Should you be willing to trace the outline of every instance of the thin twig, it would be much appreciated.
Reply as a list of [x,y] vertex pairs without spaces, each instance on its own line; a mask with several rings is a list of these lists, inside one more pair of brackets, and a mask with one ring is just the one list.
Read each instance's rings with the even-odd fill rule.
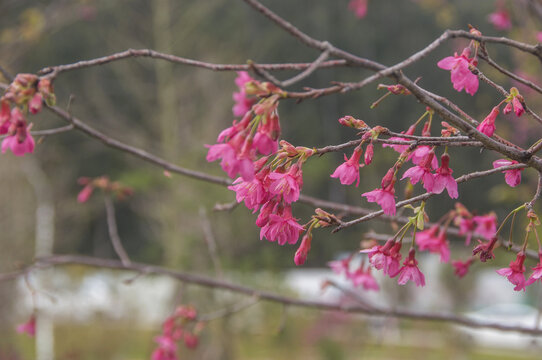
[[116,221],[115,216],[115,211],[113,202],[110,195],[105,195],[104,200],[105,205],[109,236],[115,252],[120,259],[124,266],[130,266],[131,262],[126,251],[123,246],[119,235]]
[[207,246],[208,252],[212,260],[213,266],[218,278],[223,278],[223,272],[219,256],[218,257],[216,241],[214,236],[209,218],[206,211],[204,207],[200,207],[199,212],[201,224],[203,232],[203,236]]

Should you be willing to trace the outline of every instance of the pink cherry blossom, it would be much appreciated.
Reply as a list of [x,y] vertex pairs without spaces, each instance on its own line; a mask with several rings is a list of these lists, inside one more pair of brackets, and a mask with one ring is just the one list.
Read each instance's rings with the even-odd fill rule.
[[80,203],[85,203],[90,197],[94,189],[95,188],[91,185],[93,184],[87,184],[87,185],[83,187],[83,188],[79,193],[77,197],[77,201]]
[[495,106],[487,117],[478,125],[477,130],[489,137],[492,137],[494,133],[496,128],[495,124],[495,120],[497,116],[499,113],[499,107]]
[[454,274],[460,278],[464,277],[468,272],[469,268],[473,261],[473,258],[469,258],[467,261],[463,262],[459,260],[456,260],[452,261],[452,265],[454,268]]
[[396,215],[396,206],[395,201],[394,190],[392,187],[391,190],[377,189],[370,192],[363,193],[362,196],[367,198],[367,201],[371,202],[375,202],[381,206],[384,214],[389,215]]
[[508,102],[504,108],[503,109],[503,114],[506,114],[504,115],[511,113],[513,109],[513,106],[511,102]]
[[476,216],[472,219],[475,222],[476,226],[475,232],[487,239],[493,238],[496,232],[497,224],[497,219],[495,213],[491,213],[486,215],[480,216]]
[[271,194],[282,196],[285,202],[289,204],[298,200],[302,183],[302,174],[301,170],[297,164],[293,164],[286,173],[280,173],[276,171],[271,172],[267,177],[270,181],[269,190]]
[[493,250],[495,245],[497,241],[497,237],[495,236],[490,239],[491,240],[486,243],[484,243],[480,240],[478,240],[479,244],[473,250],[473,256],[477,255],[479,252],[480,256],[480,261],[485,262],[494,258]]
[[331,270],[340,276],[343,273],[348,273],[349,269],[349,265],[350,263],[351,257],[347,257],[340,260],[331,261],[326,264],[331,268]]
[[469,66],[471,65],[475,66],[476,64],[474,58],[469,58],[470,52],[469,48],[465,48],[460,56],[455,53],[453,57],[446,57],[438,62],[437,66],[442,69],[451,71],[451,79],[454,89],[458,91],[464,90],[471,95],[473,95],[477,92],[479,84],[478,77],[470,71]]
[[241,153],[238,153],[232,144],[232,141],[224,144],[206,145],[209,149],[206,159],[209,162],[221,159],[221,166],[226,173],[232,178],[234,178],[236,174],[240,174],[245,181],[251,181],[254,176],[254,165],[251,159],[245,156]]
[[[521,172],[524,168],[519,168],[521,169],[504,170],[505,176],[505,181],[509,186],[514,187],[520,184],[521,180]],[[493,162],[493,168],[497,168],[512,165],[520,163],[514,160],[500,159]]]
[[32,98],[29,102],[28,105],[29,110],[32,114],[36,114],[40,112],[42,108],[43,102],[43,98],[42,94],[38,92]]
[[455,225],[459,227],[459,235],[466,235],[466,240],[465,244],[468,245],[470,244],[473,233],[476,227],[476,223],[474,222],[472,214],[467,210],[465,206],[460,203],[455,203],[456,212],[456,216],[454,220]]
[[278,142],[272,139],[268,134],[261,132],[257,132],[254,137],[253,143],[254,145],[262,155],[268,155],[277,152],[278,148]]
[[[381,147],[390,147],[394,149],[397,152],[401,154],[409,148],[409,145],[405,145],[391,144],[384,143]],[[405,132],[401,132],[407,135],[413,135],[416,127],[416,124],[410,126],[408,130]],[[401,141],[409,141],[409,139],[398,137],[392,137],[388,140]]]
[[513,26],[512,25],[508,11],[504,8],[502,7],[498,7],[498,9],[494,12],[488,15],[488,21],[498,30],[505,30],[509,29]]
[[235,105],[233,107],[233,112],[234,116],[242,116],[246,114],[251,108],[255,101],[256,100],[248,98],[245,89],[245,84],[253,80],[247,72],[243,71],[239,72],[235,82],[239,89],[239,92],[233,92],[233,100],[235,101]]
[[296,219],[292,217],[291,207],[288,206],[284,208],[280,215],[273,213],[269,215],[269,219],[266,225],[261,228],[260,235],[260,239],[261,241],[264,237],[271,242],[277,241],[279,245],[291,244],[295,244],[299,237],[300,233],[304,230],[303,226],[299,225]]
[[408,281],[412,281],[419,287],[425,286],[425,278],[423,273],[419,270],[418,266],[418,262],[415,258],[415,249],[410,249],[408,257],[404,260],[403,267],[399,270],[398,285],[405,285]]
[[371,273],[371,268],[369,267],[365,269],[363,264],[355,271],[347,274],[349,280],[350,279],[355,287],[362,286],[366,290],[370,291],[371,290],[375,291],[379,291],[379,286],[375,279]]
[[9,148],[15,156],[22,156],[27,153],[33,153],[35,145],[34,139],[30,133],[27,133],[25,137],[22,141],[15,135],[6,137],[2,143],[1,152],[5,153]]
[[382,246],[378,245],[368,249],[360,251],[362,253],[368,253],[369,262],[376,270],[383,270],[383,273],[387,275],[391,278],[395,277],[399,271],[401,257],[400,251],[402,244],[390,239]]
[[360,163],[359,163],[362,152],[361,148],[356,148],[352,155],[349,159],[344,155],[345,162],[337,167],[333,174],[330,176],[333,178],[339,178],[342,185],[349,185],[356,181],[356,188],[359,184],[360,178],[359,173]]
[[446,188],[449,196],[453,199],[458,198],[458,186],[456,181],[451,174],[454,172],[449,167],[449,155],[445,152],[441,157],[441,167],[436,170],[436,174],[434,178],[434,184],[432,192],[439,194]]
[[440,254],[440,262],[446,263],[449,261],[450,255],[449,243],[446,238],[446,233],[445,229],[439,230],[439,225],[433,225],[430,229],[419,232],[416,236],[416,243],[421,251],[427,250],[432,253],[436,253]]
[[431,153],[432,148],[428,146],[419,146],[409,155],[408,160],[411,160],[413,164],[417,165],[421,165],[427,158],[427,157],[431,156],[431,167],[434,169],[438,168],[438,161],[436,157],[430,155]]
[[17,326],[16,331],[21,334],[26,333],[29,337],[34,337],[36,332],[36,318],[33,314],[26,323],[21,324]]
[[241,178],[237,178],[231,186],[228,186],[228,190],[229,189],[236,192],[236,199],[238,203],[243,202],[244,200],[246,208],[253,210],[254,212],[264,203],[268,200],[269,194],[266,188],[260,179],[256,176],[253,180],[249,181],[245,181]]
[[403,175],[402,179],[409,178],[411,183],[415,184],[422,180],[424,188],[429,192],[433,192],[434,188],[434,176],[432,173],[431,164],[434,158],[434,152],[430,151],[423,159],[420,163],[420,165],[409,168]]
[[374,146],[372,142],[370,143],[369,143],[366,149],[365,155],[364,157],[364,161],[366,165],[370,165],[372,162],[373,157],[374,153]]
[[518,98],[517,96],[512,98],[512,105],[515,113],[517,117],[520,117],[525,111],[525,110],[521,102]]
[[354,12],[357,17],[361,19],[365,17],[367,13],[367,6],[368,0],[351,0],[348,6],[349,9]]
[[542,281],[542,253],[540,250],[539,252],[539,261],[535,267],[532,267],[532,273],[527,281],[526,285],[530,285],[537,281]]
[[525,270],[524,261],[526,256],[522,250],[517,255],[516,260],[512,261],[508,268],[504,268],[497,270],[497,274],[507,277],[510,282],[515,285],[514,290],[517,291],[521,290],[525,290],[526,283],[524,275]]
[[294,263],[298,266],[303,265],[306,261],[309,252],[311,247],[312,237],[312,233],[309,232],[303,236],[301,243],[298,249],[295,254],[294,259]]

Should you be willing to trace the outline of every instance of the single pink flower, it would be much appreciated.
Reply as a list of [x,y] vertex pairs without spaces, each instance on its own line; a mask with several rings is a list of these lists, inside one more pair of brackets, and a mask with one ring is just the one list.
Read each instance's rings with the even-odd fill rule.
[[228,190],[229,189],[236,192],[236,199],[238,203],[243,202],[244,200],[246,208],[253,210],[254,212],[263,204],[269,199],[269,193],[264,185],[260,179],[256,176],[253,180],[249,181],[245,181],[241,178],[237,178],[231,186],[228,186]]
[[418,266],[418,262],[415,258],[415,249],[410,249],[408,257],[404,260],[403,267],[399,270],[398,285],[404,285],[410,280],[414,282],[416,286],[421,287],[425,286],[425,278],[423,273],[419,270]]
[[230,142],[223,144],[206,145],[209,149],[206,159],[210,162],[221,159],[221,166],[230,178],[234,178],[236,174],[240,174],[245,181],[251,181],[254,176],[254,166],[252,161],[250,158],[242,156],[242,154],[237,152]]
[[432,253],[436,253],[440,254],[440,262],[446,263],[449,261],[450,255],[449,243],[446,238],[446,233],[445,229],[439,230],[439,225],[433,225],[430,229],[422,231],[416,235],[416,243],[421,251],[427,250]]
[[243,71],[239,72],[235,82],[239,89],[239,92],[233,92],[233,99],[235,103],[232,110],[234,115],[240,117],[245,115],[252,107],[255,101],[255,99],[248,98],[246,92],[245,88],[245,84],[253,80],[247,72]]
[[43,98],[42,94],[38,92],[32,98],[29,102],[28,106],[29,110],[32,114],[36,114],[40,112],[42,108],[43,102]]
[[497,219],[495,213],[491,213],[486,215],[473,217],[473,221],[476,223],[476,227],[475,232],[489,240],[494,237],[496,232],[497,226]]
[[262,155],[268,155],[277,152],[278,148],[278,141],[271,138],[267,133],[257,132],[254,137],[253,143],[254,145]]
[[[521,169],[504,170],[505,176],[505,181],[509,186],[514,187],[520,184],[521,180],[521,172],[524,168],[519,168]],[[520,163],[514,160],[500,159],[493,162],[493,168],[497,168],[512,165]]]
[[27,153],[33,153],[35,145],[34,139],[30,133],[27,133],[26,137],[21,142],[16,135],[6,137],[3,141],[1,150],[4,154],[9,148],[15,156],[22,156]]
[[526,283],[524,275],[525,270],[524,261],[526,256],[522,250],[517,255],[516,260],[510,262],[510,266],[508,268],[504,268],[497,270],[497,274],[507,277],[510,282],[515,285],[514,290],[517,291],[521,290],[525,290]]
[[274,198],[271,198],[270,200],[263,204],[261,208],[260,207],[260,212],[256,220],[255,224],[259,227],[261,228],[265,226],[269,221],[269,216],[272,214],[277,212],[279,206],[278,199]]
[[199,340],[197,336],[193,334],[188,332],[184,332],[183,336],[183,340],[185,345],[188,349],[194,349],[198,346],[199,342]]
[[395,173],[395,167],[391,167],[381,181],[381,189],[376,189],[370,192],[367,192],[361,195],[367,198],[367,201],[371,202],[375,202],[379,204],[382,208],[384,214],[391,215],[396,215],[396,208],[394,192],[394,185],[396,180]]
[[366,290],[370,291],[371,290],[376,291],[380,290],[379,286],[375,279],[371,273],[371,268],[364,269],[363,263],[356,271],[347,274],[348,279],[352,281],[352,283],[355,287],[362,286]]
[[17,326],[16,331],[21,334],[26,333],[29,337],[34,337],[36,332],[36,319],[35,315],[32,315],[26,323],[21,324]]
[[477,92],[479,84],[478,77],[470,71],[469,66],[471,65],[475,66],[476,62],[473,58],[469,58],[470,52],[470,48],[465,48],[460,56],[455,53],[453,57],[446,57],[438,62],[437,66],[442,69],[451,71],[451,79],[454,89],[458,91],[465,89],[466,92],[473,95]]
[[311,247],[312,237],[312,233],[308,233],[303,236],[300,246],[296,252],[294,256],[294,263],[298,266],[303,265],[306,261],[309,252]]
[[415,184],[422,180],[424,188],[429,192],[434,192],[434,176],[432,173],[431,164],[434,158],[434,152],[430,151],[426,157],[424,157],[420,165],[409,168],[403,175],[402,179],[409,178],[411,183]]
[[352,257],[347,257],[340,260],[338,260],[327,262],[327,264],[331,269],[334,272],[339,275],[343,273],[348,273],[349,271],[349,266],[351,258]]
[[487,117],[478,125],[477,130],[489,137],[492,137],[494,133],[496,128],[495,124],[495,120],[497,116],[499,113],[499,107],[495,106]]
[[395,277],[399,273],[400,261],[402,257],[400,253],[401,243],[390,239],[382,246],[378,245],[371,248],[360,251],[362,253],[368,253],[369,262],[376,270],[383,270],[383,273],[387,275],[391,278]]
[[279,245],[292,244],[296,243],[300,234],[304,229],[304,227],[298,224],[297,219],[293,218],[290,206],[284,208],[280,215],[274,214],[270,214],[267,224],[263,226],[260,232],[260,239],[261,241],[264,237],[271,242],[277,241]]
[[377,189],[370,192],[363,193],[362,196],[367,198],[367,202],[375,202],[379,204],[384,212],[384,214],[395,216],[396,212],[396,206],[395,201],[394,190],[392,187],[391,190]]
[[267,177],[270,181],[269,188],[270,193],[275,195],[282,196],[285,202],[289,204],[298,200],[302,183],[302,172],[300,168],[296,163],[290,167],[287,173],[280,173],[276,171],[271,172]]
[[449,161],[450,159],[448,154],[444,153],[441,157],[441,167],[436,170],[436,174],[434,178],[434,184],[432,192],[439,194],[446,188],[449,196],[453,199],[458,198],[458,186],[456,181],[451,174],[454,172],[449,167]]
[[468,272],[469,268],[473,261],[473,258],[469,258],[467,261],[463,262],[459,260],[456,260],[452,261],[452,265],[454,268],[454,274],[460,278],[464,277]]
[[[381,147],[390,147],[392,148],[397,152],[401,154],[409,148],[409,145],[388,144],[384,143]],[[410,126],[408,130],[405,132],[401,132],[407,135],[413,135],[416,127],[416,125],[415,124]],[[409,141],[409,139],[398,137],[392,137],[388,139],[390,140],[401,141]]]
[[354,12],[357,17],[361,19],[365,17],[367,13],[367,6],[368,0],[351,0],[348,6],[349,9]]
[[359,173],[360,163],[359,163],[362,152],[361,148],[356,148],[352,155],[349,159],[344,155],[345,162],[337,167],[333,174],[330,176],[333,178],[339,178],[342,185],[349,185],[356,181],[356,188],[359,184],[360,178]]
[[408,160],[411,160],[413,164],[417,165],[421,165],[425,160],[426,162],[428,157],[431,157],[431,162],[430,162],[432,169],[434,169],[438,168],[438,162],[437,158],[433,155],[429,155],[432,153],[432,148],[428,146],[419,146],[409,155]]
[[514,98],[513,96],[512,103],[513,109],[517,117],[520,117],[525,111],[525,110],[521,102],[516,95]]
[[494,258],[495,257],[493,253],[494,245],[495,247],[497,240],[497,236],[493,236],[487,243],[483,243],[482,241],[478,240],[479,244],[473,250],[473,256],[474,256],[479,253],[480,255],[480,261],[485,262]]
[[370,143],[369,143],[366,149],[365,155],[364,157],[364,161],[366,165],[370,165],[372,161],[374,153],[374,146],[372,142]]
[[77,201],[80,203],[85,203],[90,197],[94,189],[93,185],[91,184],[87,184],[87,185],[83,187],[83,188],[79,193],[77,197]]
[[539,261],[536,266],[532,268],[532,273],[527,281],[526,285],[530,285],[537,281],[542,281],[542,251],[539,251]]
[[503,7],[499,6],[496,11],[488,15],[488,21],[498,30],[505,30],[509,29],[513,26],[512,25],[508,11]]

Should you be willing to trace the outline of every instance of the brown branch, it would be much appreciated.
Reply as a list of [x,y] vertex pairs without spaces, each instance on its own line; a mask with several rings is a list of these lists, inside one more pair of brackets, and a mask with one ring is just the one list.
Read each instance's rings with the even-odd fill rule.
[[206,211],[204,207],[200,207],[199,213],[200,217],[201,224],[205,242],[207,246],[208,252],[213,264],[214,269],[218,277],[219,278],[223,278],[223,272],[220,259],[217,252],[217,248],[216,241],[214,236],[209,218]]
[[[46,67],[38,71],[38,74],[52,77],[64,72],[82,69],[107,64],[113,62],[130,58],[147,57],[168,61],[173,63],[197,67],[214,71],[248,71],[254,68],[261,70],[269,70],[273,71],[280,70],[306,70],[315,64],[313,63],[295,63],[273,64],[218,64],[189,59],[159,52],[149,49],[130,49],[102,57],[88,60],[84,60],[69,64]],[[318,64],[317,68],[324,68],[346,66],[353,66],[344,60],[334,60],[330,61],[324,61]]]
[[306,300],[285,296],[272,292],[260,290],[200,275],[177,271],[147,264],[133,263],[127,266],[116,260],[104,259],[71,255],[59,255],[37,259],[36,264],[52,266],[75,265],[85,265],[94,267],[141,272],[145,274],[154,274],[167,276],[183,282],[205,287],[220,289],[250,296],[256,299],[293,306],[321,310],[363,314],[370,316],[384,316],[415,320],[447,323],[466,326],[472,328],[489,328],[501,331],[514,332],[536,335],[542,335],[542,330],[533,328],[476,320],[463,316],[448,314],[416,312],[407,310],[376,308],[372,306],[369,310],[366,306],[346,305],[322,301]]

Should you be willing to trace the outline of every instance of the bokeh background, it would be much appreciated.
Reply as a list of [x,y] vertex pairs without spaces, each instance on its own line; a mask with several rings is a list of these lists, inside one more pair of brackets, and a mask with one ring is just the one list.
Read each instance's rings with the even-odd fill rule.
[[[76,131],[39,139],[35,154],[18,159],[10,154],[0,155],[0,271],[11,271],[47,252],[116,258],[108,236],[103,196],[98,192],[85,204],[77,203],[78,177],[105,175],[134,189],[134,195],[115,204],[120,236],[132,260],[216,276],[206,237],[210,231],[216,242],[222,277],[242,284],[315,299],[331,299],[339,295],[318,289],[321,281],[332,274],[325,269],[326,262],[358,249],[367,232],[391,233],[390,224],[376,221],[356,226],[332,235],[328,230],[317,231],[307,263],[297,271],[292,261],[296,247],[260,241],[254,215],[241,206],[231,211],[213,212],[214,204],[232,202],[235,194],[222,187],[178,176],[166,177],[161,169],[113,149]],[[0,65],[12,73],[35,73],[43,67],[98,57],[131,48],[148,48],[198,60],[221,63],[311,62],[320,54],[301,45],[241,1],[105,0],[4,0],[0,2]],[[194,304],[202,314],[245,301],[241,296],[183,285],[156,276],[123,283],[134,275],[79,267],[67,267],[33,274],[27,278],[0,284],[0,359],[63,359],[149,359],[162,321],[178,304]],[[205,162],[205,144],[213,144],[219,131],[231,124],[235,73],[210,71],[141,57],[63,74],[54,82],[59,106],[65,107],[72,95],[71,113],[111,136],[186,167],[222,176],[218,164]],[[522,336],[494,338],[495,334],[470,333],[452,326],[314,312],[258,303],[241,313],[209,322],[195,351],[181,350],[184,359],[257,359],[304,358],[327,359],[472,358],[534,359],[539,348],[535,340]],[[534,44],[541,22],[526,1],[505,1],[512,15],[513,29],[498,32],[486,19],[497,3],[493,1],[420,0],[416,1],[370,0],[368,15],[360,20],[347,8],[348,0],[276,1],[263,2],[306,32],[356,54],[389,65],[401,61],[439,36],[446,29],[466,29],[470,23],[486,35],[504,36]],[[429,286],[421,291],[411,286],[399,287],[394,280],[379,278],[382,290],[378,295],[361,292],[363,297],[393,306],[400,305],[419,310],[502,313],[504,319],[536,319],[541,295],[537,286],[516,294],[507,280],[494,275],[495,268],[507,264],[514,256],[501,250],[492,264],[476,264],[466,279],[455,279],[451,265],[439,265],[437,254],[422,257]],[[284,139],[296,145],[319,147],[355,139],[355,132],[340,127],[336,119],[347,114],[362,119],[371,126],[380,125],[402,132],[426,110],[409,97],[390,97],[372,111],[368,106],[383,94],[374,84],[359,91],[300,102],[282,101],[279,108]],[[374,165],[362,169],[360,188],[342,186],[328,176],[341,162],[342,154],[328,154],[304,166],[304,193],[325,199],[373,208],[359,194],[374,189],[397,155],[392,150],[376,148]],[[495,90],[482,83],[476,96],[454,92],[447,72],[436,68],[437,61],[468,45],[468,41],[454,39],[404,71],[412,78],[422,77],[419,84],[456,102],[477,119],[483,119],[501,99]],[[531,198],[536,188],[536,175],[525,170],[521,186],[511,190],[500,174],[460,185],[460,201],[479,214],[494,210],[501,220],[512,209]],[[500,46],[489,46],[490,54],[503,66],[539,82],[540,65],[534,57]],[[531,119],[502,116],[498,121],[498,133],[519,144],[530,144],[542,135]],[[470,149],[451,149],[451,165],[457,175],[490,167],[495,155]],[[357,68],[322,69],[292,89],[327,86],[331,81],[358,81],[371,73]],[[24,322],[31,312],[34,298],[43,317],[36,340],[14,333],[15,325]],[[455,205],[443,194],[426,205],[430,218],[436,220]],[[65,124],[46,111],[32,118],[34,129],[47,129]],[[506,88],[518,86],[482,62],[480,70]],[[452,239],[452,259],[467,258],[471,249],[465,247],[463,239]],[[315,209],[299,203],[294,214],[306,222]],[[529,105],[539,112],[538,96],[519,86]],[[519,221],[514,238],[521,242],[523,225]],[[281,79],[294,75],[290,71],[274,74]],[[503,303],[511,306],[487,310],[492,305]],[[402,183],[396,193],[402,197]]]

